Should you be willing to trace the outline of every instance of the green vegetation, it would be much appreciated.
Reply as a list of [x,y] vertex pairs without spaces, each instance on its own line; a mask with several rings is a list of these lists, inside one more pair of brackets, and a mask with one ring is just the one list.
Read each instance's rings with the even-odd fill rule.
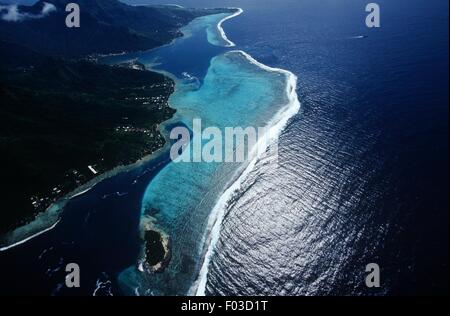
[[174,6],[129,6],[116,0],[77,0],[81,10],[81,28],[69,28],[65,27],[65,6],[71,0],[44,0],[30,6],[18,6],[20,14],[37,14],[43,11],[44,2],[53,4],[57,9],[41,18],[26,18],[19,21],[0,20],[0,170],[2,185],[0,192],[2,203],[0,219],[0,235],[28,222],[54,202],[96,176],[117,166],[130,164],[162,147],[165,142],[158,131],[158,124],[173,116],[173,110],[169,108],[167,101],[174,88],[172,80],[161,75],[146,71],[143,65],[136,63],[121,65],[114,67],[93,63],[82,59],[88,56],[150,49],[167,43],[181,35],[179,28],[199,16],[230,11],[229,9],[205,9],[195,10],[179,8]]
[[19,44],[38,52],[54,56],[75,57],[92,54],[102,54],[119,53],[127,51],[147,50],[168,43],[175,38],[181,35],[179,28],[197,17],[204,15],[223,12],[219,9],[186,9],[173,6],[130,6],[115,0],[79,0],[75,1],[80,6],[81,16],[81,28],[67,28],[65,22],[67,13],[65,11],[66,4],[74,1],[70,0],[42,0],[31,6],[19,6],[19,12],[37,13],[41,12],[44,2],[53,4],[58,9],[44,18],[36,19],[28,19],[18,22],[11,22],[0,20],[0,40]]
[[155,231],[151,230],[150,231],[146,231],[145,235],[146,247],[146,259],[147,263],[151,266],[155,266],[163,261],[165,256],[166,252],[162,243],[162,238],[161,234]]
[[120,165],[130,164],[161,147],[165,142],[157,130],[157,124],[173,116],[173,110],[169,108],[167,101],[175,84],[168,78],[152,72],[94,64],[84,61],[70,61],[41,56],[17,46],[1,43],[0,56],[0,106],[0,166],[2,177],[2,212],[0,224],[0,232],[5,232],[30,219],[38,212],[45,210],[52,202],[95,176],[88,166],[101,173]]

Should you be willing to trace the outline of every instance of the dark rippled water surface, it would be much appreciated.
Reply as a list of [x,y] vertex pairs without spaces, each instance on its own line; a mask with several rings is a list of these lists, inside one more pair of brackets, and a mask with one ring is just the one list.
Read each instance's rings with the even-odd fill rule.
[[[233,205],[229,207],[208,275],[207,294],[283,294],[287,295],[342,294],[415,294],[448,293],[448,1],[378,1],[382,14],[381,29],[367,29],[364,23],[366,1],[264,1],[178,1],[184,5],[240,5],[246,10],[243,15],[224,24],[228,36],[243,49],[265,64],[290,70],[299,77],[298,89],[303,110],[292,121],[281,137],[279,168],[270,168],[262,162],[254,169]],[[365,288],[365,265],[372,262],[381,266],[382,287],[376,290]]]
[[[241,196],[229,212],[212,266],[207,288],[210,294],[403,294],[448,292],[448,32],[448,1],[380,1],[383,17],[381,30],[368,30],[363,23],[365,1],[323,1],[320,5],[313,1],[281,1],[285,3],[243,16],[239,22],[251,24],[252,28],[240,27],[243,33],[240,37],[247,50],[271,64],[294,71],[299,77],[299,92],[303,109],[286,130],[281,139],[280,168],[267,170],[261,162],[246,183]],[[370,290],[364,286],[365,266],[371,262],[379,263],[382,271],[382,286],[380,290]],[[361,39],[352,38],[360,35],[368,36]]]

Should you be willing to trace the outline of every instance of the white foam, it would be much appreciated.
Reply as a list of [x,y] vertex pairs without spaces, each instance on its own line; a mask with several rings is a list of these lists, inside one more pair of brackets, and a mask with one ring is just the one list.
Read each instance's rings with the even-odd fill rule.
[[107,290],[108,297],[109,296],[113,296],[111,289],[112,284],[110,280],[102,281],[99,277],[96,282],[96,287],[92,295],[93,296],[97,296],[97,292],[100,290]]
[[[36,227],[47,226],[51,223],[46,223],[50,219],[49,215],[55,216],[61,206],[51,205],[47,210],[36,217],[34,221],[24,226],[22,226],[11,232],[11,237],[7,238],[10,240],[15,240],[27,235],[29,230],[33,230],[33,227],[38,226]],[[0,248],[0,252],[5,251],[25,243],[36,237],[53,229],[58,224],[61,219],[59,219],[49,227],[43,229],[34,234],[19,241],[4,247]],[[95,185],[93,185],[82,191],[68,197],[68,200],[81,196],[90,191]]]
[[218,30],[221,36],[225,42],[226,42],[225,47],[232,47],[236,46],[235,43],[229,40],[222,26],[224,22],[235,17],[240,15],[244,12],[242,8],[228,8],[231,9],[237,9],[238,11],[233,14],[226,17],[221,20],[217,25]]
[[94,187],[90,187],[82,191],[71,196],[70,199],[72,199],[76,197],[80,196],[86,193],[92,189]]
[[367,37],[364,35],[357,35],[359,36],[354,36],[348,38],[350,39],[363,39]]
[[166,5],[171,6],[179,8],[184,8],[184,7],[178,4],[168,4]]
[[265,141],[265,143],[258,143],[252,150],[251,157],[254,157],[244,170],[237,171],[242,172],[235,182],[231,184],[218,200],[209,217],[207,231],[208,236],[205,243],[206,250],[197,281],[190,287],[189,295],[204,296],[205,294],[209,265],[216,245],[220,237],[221,226],[226,213],[227,204],[231,199],[234,193],[238,191],[258,161],[264,153],[259,147],[265,144],[267,148],[278,138],[288,122],[290,118],[297,114],[300,109],[300,104],[296,90],[297,84],[297,77],[292,73],[286,70],[269,67],[257,61],[251,56],[245,52],[236,50],[228,53],[240,53],[251,63],[266,71],[285,74],[287,78],[286,93],[288,98],[288,102],[281,110],[277,112],[273,119],[267,124],[268,128],[267,132],[269,139],[262,137],[260,141]]
[[0,247],[0,252],[2,252],[20,245],[25,243],[32,239],[33,239],[55,228],[60,221],[60,218],[57,222],[50,227],[39,232],[35,234],[20,241],[8,246],[1,248]]

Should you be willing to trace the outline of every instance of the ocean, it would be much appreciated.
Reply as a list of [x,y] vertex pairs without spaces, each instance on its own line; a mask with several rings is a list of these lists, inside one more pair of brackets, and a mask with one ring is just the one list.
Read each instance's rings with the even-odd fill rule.
[[[2,265],[0,293],[71,295],[153,295],[176,294],[225,295],[380,295],[448,294],[448,1],[377,1],[381,8],[381,28],[371,30],[365,26],[365,1],[233,0],[179,1],[179,5],[197,7],[243,7],[244,13],[223,23],[226,35],[237,47],[229,47],[210,25],[215,25],[223,16],[204,18],[187,27],[192,36],[154,51],[121,56],[111,62],[135,58],[178,79],[177,90],[169,101],[177,110],[176,116],[165,128],[181,123],[188,126],[196,116],[215,126],[259,125],[272,124],[275,117],[285,125],[280,136],[278,165],[274,166],[267,157],[254,162],[250,167],[234,164],[225,167],[214,164],[172,164],[164,154],[151,162],[102,182],[67,205],[60,223],[52,230],[22,245],[0,254]],[[160,210],[149,220],[170,235],[173,243],[173,258],[165,272],[158,275],[143,276],[137,269],[142,244],[139,238],[139,227],[148,217],[149,208]],[[76,290],[64,288],[64,267],[69,261],[80,264],[83,286]],[[367,263],[377,263],[381,269],[381,288],[367,288],[364,281]],[[297,78],[298,109],[285,91],[294,78],[280,70],[292,72]],[[264,70],[251,57],[273,70]],[[223,196],[223,190],[231,186],[233,191]]]

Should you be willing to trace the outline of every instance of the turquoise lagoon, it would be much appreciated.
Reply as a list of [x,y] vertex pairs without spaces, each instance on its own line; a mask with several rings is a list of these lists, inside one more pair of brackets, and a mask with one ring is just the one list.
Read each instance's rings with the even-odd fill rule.
[[[177,110],[174,118],[166,122],[161,129],[167,137],[170,126],[186,126],[192,130],[193,119],[201,119],[203,128],[213,126],[223,130],[227,127],[269,127],[276,134],[299,109],[296,91],[296,77],[289,72],[264,66],[242,51],[230,50],[233,43],[225,38],[219,24],[231,14],[220,14],[198,18],[181,30],[185,36],[166,46],[147,52],[109,57],[106,62],[115,63],[136,59],[150,68],[170,75],[176,82],[176,90],[170,98],[170,105]],[[120,287],[127,295],[169,295],[202,294],[207,276],[209,258],[220,230],[220,225],[228,204],[232,202],[232,194],[240,180],[251,167],[252,161],[241,163],[168,163],[149,184],[142,200],[141,229],[157,229],[171,238],[171,261],[163,273],[144,273],[141,263],[143,255],[134,266],[122,272],[119,277]],[[191,142],[196,142],[195,135]]]

